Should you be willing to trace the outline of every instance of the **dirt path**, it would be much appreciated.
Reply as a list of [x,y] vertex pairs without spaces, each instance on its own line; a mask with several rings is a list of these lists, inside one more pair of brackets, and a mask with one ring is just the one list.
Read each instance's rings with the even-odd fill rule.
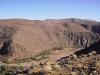
[[77,51],[79,49],[73,48],[64,48],[64,50],[55,50],[52,54],[50,58],[51,60],[55,60],[55,61],[63,57],[69,56],[70,55]]

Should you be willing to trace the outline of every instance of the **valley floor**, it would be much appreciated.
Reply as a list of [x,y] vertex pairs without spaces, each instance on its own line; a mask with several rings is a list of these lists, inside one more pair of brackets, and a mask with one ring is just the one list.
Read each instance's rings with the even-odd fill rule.
[[[52,55],[52,58],[48,59],[49,58],[42,60],[44,61],[40,60],[31,60],[31,62],[17,63],[12,63],[8,64],[4,63],[0,63],[0,75],[20,75],[18,74],[23,75],[100,75],[100,54],[98,54],[94,51],[90,53],[86,54],[75,55],[72,49],[70,49],[70,51],[72,50],[73,54],[66,55],[65,57],[65,55],[60,59],[56,59],[54,62],[54,56],[57,56],[57,53],[59,57],[63,55],[59,55],[59,52],[63,54],[64,54],[65,50],[64,52],[61,50],[56,50],[52,53],[55,53],[49,56],[51,57]],[[67,49],[66,50],[67,52]]]

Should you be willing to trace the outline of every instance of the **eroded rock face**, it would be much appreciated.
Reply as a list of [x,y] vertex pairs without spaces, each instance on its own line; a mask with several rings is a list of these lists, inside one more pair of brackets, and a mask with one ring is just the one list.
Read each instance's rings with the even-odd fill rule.
[[0,55],[5,55],[10,53],[12,49],[12,40],[13,42],[12,36],[16,33],[17,29],[16,27],[12,26],[13,27],[9,26],[3,25],[1,26],[0,27]]
[[90,25],[92,24],[81,24],[83,27],[93,32],[100,34],[100,23],[98,23],[94,24]]
[[100,36],[99,35],[95,33],[83,32],[76,32],[78,33],[70,32],[65,32],[65,36],[66,42],[68,45],[69,46],[73,47],[72,46],[74,47],[75,45],[75,47],[84,48],[88,47],[93,44],[99,41],[100,40]]
[[[27,58],[31,56],[36,54],[37,53],[45,50],[54,49],[62,49],[66,47],[71,47],[84,48],[88,47],[93,44],[94,44],[100,40],[100,38],[99,31],[96,31],[98,27],[95,27],[100,25],[94,25],[100,23],[92,21],[87,22],[83,20],[76,20],[72,19],[62,20],[43,20],[45,21],[33,20],[35,21],[30,20],[12,19],[10,20],[1,20],[0,23],[0,55],[1,57],[5,55],[10,54],[13,59],[20,59]],[[92,25],[96,26],[91,28],[84,26],[85,24],[89,26]],[[94,28],[96,29],[93,29]]]

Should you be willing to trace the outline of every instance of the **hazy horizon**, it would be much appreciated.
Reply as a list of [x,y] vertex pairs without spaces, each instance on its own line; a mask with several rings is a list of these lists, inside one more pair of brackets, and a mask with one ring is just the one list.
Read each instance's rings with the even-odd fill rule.
[[0,15],[0,19],[26,19],[37,20],[52,19],[57,19],[72,18],[88,19],[99,21],[100,21],[100,17],[99,15],[100,11],[99,9],[100,5],[100,1],[98,0],[0,0],[0,8],[1,10]]

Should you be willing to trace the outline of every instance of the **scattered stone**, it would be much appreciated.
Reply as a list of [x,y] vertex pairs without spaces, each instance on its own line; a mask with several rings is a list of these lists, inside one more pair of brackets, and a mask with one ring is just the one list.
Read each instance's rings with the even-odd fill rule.
[[49,72],[51,72],[52,68],[50,65],[46,65],[43,67],[44,71]]
[[78,72],[74,72],[76,71],[72,72],[71,71],[71,75],[78,75]]
[[89,52],[88,56],[92,56],[94,54],[90,53]]
[[77,60],[77,55],[75,54],[70,55],[73,57],[71,58]]

